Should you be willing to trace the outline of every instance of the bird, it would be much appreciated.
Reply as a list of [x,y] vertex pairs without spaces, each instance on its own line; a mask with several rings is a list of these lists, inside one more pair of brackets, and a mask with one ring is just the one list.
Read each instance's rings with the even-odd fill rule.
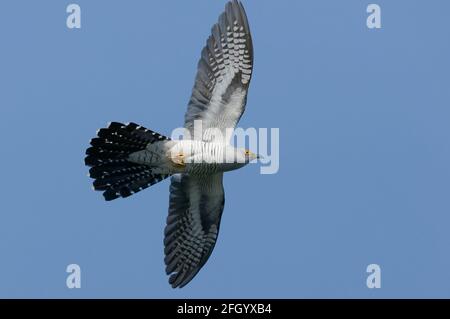
[[85,163],[89,168],[89,175],[93,180],[93,189],[102,192],[105,200],[110,201],[119,198],[126,198],[170,177],[170,191],[168,215],[164,232],[164,260],[170,285],[174,288],[183,288],[193,279],[208,260],[216,244],[225,203],[223,180],[223,173],[241,168],[252,162],[257,162],[260,156],[249,150],[231,146],[231,136],[246,108],[248,91],[253,72],[253,44],[247,16],[241,0],[233,0],[226,3],[225,10],[214,25],[203,49],[198,63],[195,81],[184,119],[185,134],[182,139],[175,140],[134,123],[111,122],[107,127],[99,129],[86,151]]

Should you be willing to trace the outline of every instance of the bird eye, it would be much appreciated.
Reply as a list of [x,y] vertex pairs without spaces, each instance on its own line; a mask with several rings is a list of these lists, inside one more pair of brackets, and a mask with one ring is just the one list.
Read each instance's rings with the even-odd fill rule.
[[245,150],[245,155],[250,155],[250,151],[249,150]]

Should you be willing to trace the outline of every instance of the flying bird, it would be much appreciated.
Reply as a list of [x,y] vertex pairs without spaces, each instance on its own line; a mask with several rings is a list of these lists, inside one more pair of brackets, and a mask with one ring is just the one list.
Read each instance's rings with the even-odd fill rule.
[[[201,54],[194,86],[185,117],[185,128],[189,138],[174,140],[134,123],[125,124],[113,122],[98,131],[96,137],[92,139],[86,153],[85,164],[90,167],[89,176],[94,179],[93,188],[98,191],[102,191],[105,200],[110,201],[119,198],[126,198],[171,176],[169,212],[164,233],[164,245],[166,272],[169,276],[169,282],[173,288],[185,286],[192,280],[207,261],[213,250],[218,236],[225,200],[223,184],[223,173],[237,169],[260,157],[247,149],[234,148],[230,143],[231,135],[245,109],[248,91],[253,69],[253,50],[252,39],[246,13],[240,0],[234,0],[227,3],[225,9],[214,26]],[[201,134],[194,134],[199,125]]]

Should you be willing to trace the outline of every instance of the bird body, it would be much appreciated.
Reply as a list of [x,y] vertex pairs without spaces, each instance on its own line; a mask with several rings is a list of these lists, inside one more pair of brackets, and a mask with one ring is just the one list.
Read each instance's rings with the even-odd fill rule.
[[207,142],[200,140],[183,140],[177,141],[169,140],[147,145],[146,149],[130,154],[128,159],[132,162],[139,164],[144,164],[153,167],[158,168],[160,173],[171,175],[178,173],[187,173],[197,175],[205,175],[228,171],[240,168],[257,157],[254,153],[238,149],[228,144],[213,142]]
[[[213,27],[205,46],[202,51],[194,86],[185,117],[185,128],[190,138],[176,141],[134,123],[125,124],[114,122],[107,127],[99,130],[86,152],[85,164],[90,167],[90,177],[94,179],[93,186],[95,190],[102,191],[106,201],[128,197],[171,176],[169,211],[166,227],[164,231],[164,246],[166,273],[170,275],[169,282],[173,287],[183,287],[193,279],[209,258],[216,243],[225,202],[222,173],[240,168],[259,157],[255,154],[245,149],[234,148],[230,143],[230,135],[237,124],[245,109],[248,90],[253,70],[253,45],[247,18],[241,1],[233,0],[227,3],[225,11]],[[196,134],[197,124],[201,127],[200,134]]]

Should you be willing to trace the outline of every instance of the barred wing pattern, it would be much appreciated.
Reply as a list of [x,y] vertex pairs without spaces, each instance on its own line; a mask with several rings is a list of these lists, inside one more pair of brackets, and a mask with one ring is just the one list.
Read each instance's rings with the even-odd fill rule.
[[[185,126],[193,139],[226,143],[230,141],[232,130],[237,124],[245,109],[247,94],[251,78],[253,65],[253,51],[251,35],[245,12],[240,0],[232,0],[226,6],[225,11],[219,18],[219,22],[212,28],[212,32],[202,53],[194,86],[185,119]],[[184,175],[174,175],[171,180],[169,214],[165,231],[165,253],[166,273],[170,275],[169,282],[174,288],[184,286],[191,281],[207,261],[214,248],[218,235],[221,217],[224,207],[223,173],[205,176]],[[193,122],[197,120],[201,120],[202,128],[202,136],[196,136]],[[222,140],[218,140],[215,129],[220,130]]]
[[[192,94],[185,117],[185,126],[190,132],[191,138],[202,139],[209,141],[216,139],[211,129],[220,129],[226,144],[231,139],[230,129],[227,134],[226,128],[234,128],[245,110],[248,89],[251,78],[253,66],[253,48],[251,35],[246,14],[240,1],[234,0],[226,5],[225,11],[220,17],[218,23],[213,26],[211,35],[207,41],[198,64],[198,70]],[[194,136],[193,128],[195,120],[202,120],[203,137]]]
[[169,211],[164,239],[166,272],[170,276],[169,281],[173,288],[182,287],[189,283],[203,266],[211,254],[216,242],[219,230],[221,217],[224,206],[224,194],[222,182],[223,173],[204,177],[197,177],[178,174],[173,176],[171,180]]

